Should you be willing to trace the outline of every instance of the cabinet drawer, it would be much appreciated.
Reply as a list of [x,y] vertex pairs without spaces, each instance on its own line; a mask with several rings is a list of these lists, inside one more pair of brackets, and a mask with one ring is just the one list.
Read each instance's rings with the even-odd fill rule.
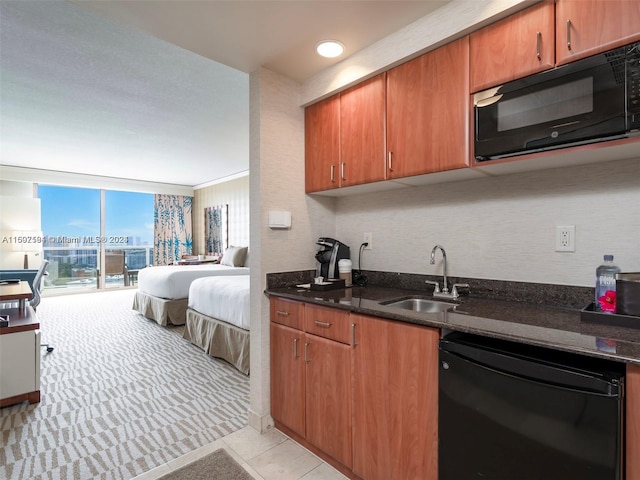
[[349,316],[349,312],[333,308],[329,308],[306,304],[304,313],[305,323],[305,331],[323,337],[347,344],[351,344],[351,340]]
[[271,311],[270,313],[271,321],[277,323],[291,327],[300,330],[303,328],[303,320],[304,304],[300,302],[285,299],[276,297],[271,298]]

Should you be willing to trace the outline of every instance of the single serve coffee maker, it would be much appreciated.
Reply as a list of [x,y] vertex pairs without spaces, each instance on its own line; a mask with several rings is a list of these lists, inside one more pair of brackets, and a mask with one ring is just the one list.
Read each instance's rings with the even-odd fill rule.
[[322,247],[315,255],[317,261],[316,272],[316,277],[322,276],[326,279],[335,279],[339,278],[339,259],[350,259],[350,250],[348,246],[334,239],[326,237],[320,237],[316,243]]

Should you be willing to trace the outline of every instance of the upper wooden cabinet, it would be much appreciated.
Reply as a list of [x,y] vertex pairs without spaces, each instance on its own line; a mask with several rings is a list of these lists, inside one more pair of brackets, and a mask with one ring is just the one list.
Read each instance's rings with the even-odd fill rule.
[[305,108],[305,185],[307,193],[340,187],[338,172],[340,165],[340,149],[339,145],[340,139],[340,96],[336,95]]
[[466,167],[469,163],[468,144],[468,73],[469,59],[468,36],[458,40],[392,69],[387,72],[387,179],[399,178]]
[[339,174],[341,186],[355,185],[383,180],[385,176],[385,74],[381,74],[357,85],[343,92],[340,96],[340,153],[341,161]]
[[634,0],[556,0],[556,61],[558,65],[567,63],[618,47],[640,39],[640,1]]
[[554,2],[550,0],[545,1],[472,33],[470,37],[470,89],[472,93],[548,69],[553,68],[555,63],[555,15]]
[[[340,195],[336,188],[376,183],[365,191],[372,191],[398,187],[398,182],[382,181],[414,177],[406,182],[413,185],[428,183],[433,179],[471,178],[476,172],[469,168],[472,155],[470,151],[470,94],[553,68],[560,65],[640,40],[640,0],[544,0],[462,38],[352,87],[342,93],[308,107],[305,112],[306,193],[324,192],[328,195]],[[604,142],[592,148],[615,147],[611,142]],[[613,155],[623,159],[627,154],[619,150]],[[540,161],[532,170],[545,168]],[[557,155],[554,151],[541,155]],[[606,155],[612,160],[610,150]]]

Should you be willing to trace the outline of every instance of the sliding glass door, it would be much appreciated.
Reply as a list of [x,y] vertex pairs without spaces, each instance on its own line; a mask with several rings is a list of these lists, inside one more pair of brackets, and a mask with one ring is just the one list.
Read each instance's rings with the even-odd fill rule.
[[122,286],[130,286],[135,284],[137,280],[137,274],[140,269],[152,264],[154,198],[152,194],[118,191],[105,191],[104,211],[105,225],[105,257],[103,261],[105,268],[105,287]]
[[45,281],[45,288],[71,291],[95,289],[97,285],[97,268],[99,260],[99,252],[95,241],[100,235],[100,190],[82,188],[38,186],[38,195],[41,200],[41,221],[44,239],[43,247],[45,259],[49,260],[48,275]]
[[38,185],[38,195],[41,200],[41,212],[44,240],[44,258],[49,260],[49,275],[45,281],[45,289],[69,292],[136,285],[138,271],[151,263],[153,238],[153,195],[144,193],[116,191],[56,186]]

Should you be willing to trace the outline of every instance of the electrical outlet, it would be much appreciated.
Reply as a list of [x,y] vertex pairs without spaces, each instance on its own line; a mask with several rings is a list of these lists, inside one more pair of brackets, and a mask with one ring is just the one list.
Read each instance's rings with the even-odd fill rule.
[[574,224],[569,226],[556,226],[555,247],[555,251],[560,252],[575,252],[575,228]]
[[368,243],[368,245],[364,247],[364,250],[372,250],[372,233],[368,232],[363,234],[363,243]]

